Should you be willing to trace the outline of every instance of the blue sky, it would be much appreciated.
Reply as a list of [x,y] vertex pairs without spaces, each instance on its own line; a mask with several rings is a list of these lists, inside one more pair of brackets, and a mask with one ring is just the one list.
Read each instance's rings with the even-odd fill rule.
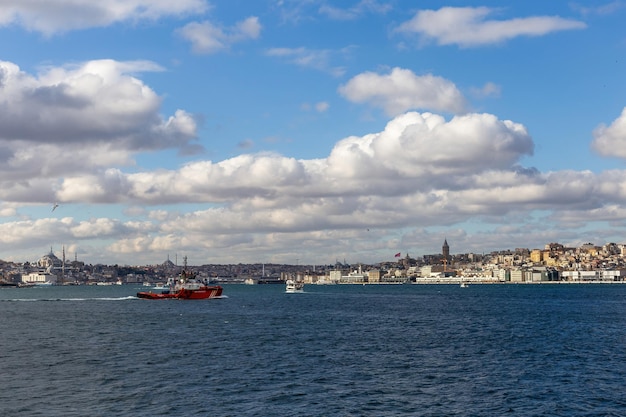
[[254,262],[329,264],[342,259],[352,263],[391,260],[397,251],[415,256],[440,252],[444,238],[454,253],[542,247],[551,241],[574,246],[584,243],[625,243],[626,159],[626,1],[528,2],[504,6],[497,1],[271,0],[245,1],[166,0],[50,0],[44,3],[7,0],[0,3],[0,260],[31,261],[52,250],[89,263],[150,264],[187,255],[191,264]]

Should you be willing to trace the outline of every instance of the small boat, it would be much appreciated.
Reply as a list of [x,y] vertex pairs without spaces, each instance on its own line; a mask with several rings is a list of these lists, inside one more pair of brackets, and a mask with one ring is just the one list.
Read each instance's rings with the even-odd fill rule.
[[299,293],[303,292],[304,284],[303,282],[290,279],[286,281],[286,292],[289,293]]
[[217,285],[210,286],[201,280],[197,279],[196,275],[186,270],[186,261],[185,267],[178,278],[168,280],[168,289],[158,292],[146,291],[138,292],[136,297],[146,299],[205,299],[221,297],[223,288]]
[[171,289],[169,285],[167,284],[157,283],[153,288],[153,290],[158,290],[162,291],[169,290]]
[[469,287],[469,284],[465,282],[461,282],[460,285],[461,288],[465,288]]

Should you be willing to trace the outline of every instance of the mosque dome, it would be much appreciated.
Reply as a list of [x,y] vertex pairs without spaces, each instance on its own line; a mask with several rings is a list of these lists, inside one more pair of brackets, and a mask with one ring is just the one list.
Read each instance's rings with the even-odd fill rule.
[[62,265],[62,261],[57,257],[53,254],[52,249],[49,253],[41,257],[37,262],[38,267],[42,268],[57,267],[61,267]]

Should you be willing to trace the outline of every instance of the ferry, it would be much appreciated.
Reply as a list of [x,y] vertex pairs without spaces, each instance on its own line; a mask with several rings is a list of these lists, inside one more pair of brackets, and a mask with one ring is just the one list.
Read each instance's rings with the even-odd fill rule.
[[300,281],[290,279],[286,281],[286,292],[289,293],[300,293],[304,291],[304,283]]

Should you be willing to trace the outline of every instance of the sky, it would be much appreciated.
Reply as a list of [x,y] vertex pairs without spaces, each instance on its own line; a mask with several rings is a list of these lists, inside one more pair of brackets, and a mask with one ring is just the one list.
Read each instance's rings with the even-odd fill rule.
[[0,0],[0,260],[31,263],[51,251],[90,264],[148,265],[186,258],[191,265],[239,263],[325,264],[391,261],[398,252],[412,257],[440,253],[445,238],[452,253],[479,253],[518,248],[542,248],[553,241],[569,246],[626,242],[626,0],[518,2],[503,6],[501,1],[313,0]]

